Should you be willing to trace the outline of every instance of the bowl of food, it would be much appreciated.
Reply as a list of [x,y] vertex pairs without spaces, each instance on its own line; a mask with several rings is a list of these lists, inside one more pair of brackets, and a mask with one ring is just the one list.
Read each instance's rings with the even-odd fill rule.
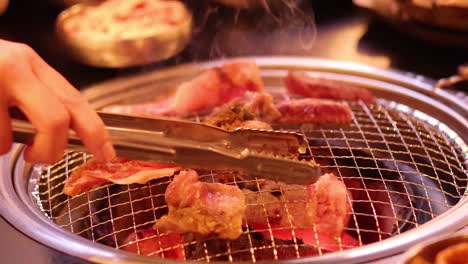
[[464,0],[454,0],[450,1],[446,0],[369,0],[353,0],[354,4],[360,7],[368,10],[398,30],[406,34],[427,42],[466,49],[468,46],[468,1]]
[[467,234],[458,236],[441,239],[440,238],[432,241],[426,244],[416,246],[408,251],[406,260],[404,264],[427,264],[431,263],[440,264],[449,264],[466,263],[468,255],[468,232]]
[[100,67],[117,68],[143,65],[167,59],[182,51],[188,43],[191,37],[192,25],[192,16],[181,1],[164,1],[158,0],[154,1],[142,0],[111,0],[102,2],[83,3],[77,4],[63,11],[57,19],[56,27],[57,33],[70,55],[76,60],[84,64]]

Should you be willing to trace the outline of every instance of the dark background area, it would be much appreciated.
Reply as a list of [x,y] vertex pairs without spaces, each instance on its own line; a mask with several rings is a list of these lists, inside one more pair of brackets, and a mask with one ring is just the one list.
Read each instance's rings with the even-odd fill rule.
[[[458,65],[468,61],[468,54],[467,50],[439,45],[439,41],[423,41],[414,39],[399,31],[394,29],[382,21],[371,16],[367,12],[354,7],[350,1],[333,0],[321,1],[302,1],[299,10],[280,9],[271,13],[263,11],[239,11],[198,0],[185,0],[195,15],[196,25],[193,40],[185,51],[172,59],[146,66],[127,69],[102,69],[85,66],[71,60],[60,44],[54,33],[55,19],[61,9],[43,0],[11,0],[9,10],[0,19],[0,38],[29,44],[52,66],[72,82],[77,88],[82,89],[91,84],[111,79],[117,76],[133,74],[186,62],[194,62],[223,57],[254,55],[288,55],[317,57],[350,61],[381,67],[390,68],[422,74],[435,79],[446,77],[455,73]],[[76,259],[67,257],[36,243],[27,238],[0,219],[0,247],[1,263],[78,263]]]
[[199,0],[185,0],[193,12],[196,23],[193,40],[185,51],[174,58],[147,66],[128,69],[102,69],[85,66],[72,61],[54,34],[55,19],[61,9],[45,0],[12,0],[8,11],[0,19],[0,38],[26,43],[33,47],[43,58],[79,88],[120,75],[130,74],[186,62],[200,61],[222,57],[253,55],[285,55],[308,56],[353,61],[381,67],[389,67],[405,71],[409,71],[435,78],[441,78],[454,74],[458,65],[468,61],[468,51],[451,47],[438,46],[438,41],[420,41],[394,30],[382,21],[373,18],[365,11],[358,9],[349,1],[330,0],[326,1],[301,1],[300,7],[295,10],[280,8],[271,12],[261,11],[240,11]]

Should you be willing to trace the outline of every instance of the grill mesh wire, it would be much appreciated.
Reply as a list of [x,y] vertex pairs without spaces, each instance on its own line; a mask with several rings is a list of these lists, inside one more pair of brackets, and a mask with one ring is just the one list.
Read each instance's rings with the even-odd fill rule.
[[[467,170],[468,152],[465,146],[456,142],[460,139],[443,124],[419,112],[397,103],[381,100],[378,104],[370,106],[362,103],[349,103],[353,113],[351,126],[341,128],[287,127],[304,134],[310,142],[308,158],[312,158],[320,163],[324,172],[333,172],[346,184],[350,194],[349,199],[353,205],[346,232],[356,238],[360,245],[381,241],[416,227],[436,217],[454,205],[465,195],[468,175]],[[52,221],[65,229],[94,241],[118,248],[126,248],[129,244],[127,238],[131,233],[143,228],[151,227],[155,220],[168,212],[164,199],[164,192],[171,179],[167,178],[152,181],[144,185],[119,186],[107,184],[70,199],[62,193],[63,184],[69,174],[87,159],[86,153],[68,152],[62,161],[52,167],[40,168],[42,172],[37,180],[33,196],[42,212]],[[306,245],[292,231],[293,239],[287,242],[272,239],[272,228],[265,215],[268,226],[265,235],[259,237],[258,230],[246,229],[237,241],[224,241],[213,239],[201,242],[186,237],[183,243],[171,248],[183,248],[183,258],[205,261],[222,260],[230,261],[298,258],[313,254],[326,254],[327,244],[321,239],[317,241],[319,247],[313,248]],[[142,242],[148,239],[164,240],[167,235],[158,231],[150,237],[137,237],[132,243],[139,253],[165,258],[169,248],[159,241],[160,248],[154,252],[146,252]],[[213,181],[231,172],[199,171],[202,181]],[[247,185],[258,185],[257,193],[263,193],[258,181],[250,181],[234,178],[229,184],[235,184],[241,187]],[[257,204],[248,204],[264,211],[270,205],[260,199]],[[349,246],[339,238],[335,240],[338,250],[346,250]],[[298,201],[288,201],[283,204],[286,212]],[[288,95],[280,94],[281,99],[289,100]],[[290,228],[297,228],[290,223]]]

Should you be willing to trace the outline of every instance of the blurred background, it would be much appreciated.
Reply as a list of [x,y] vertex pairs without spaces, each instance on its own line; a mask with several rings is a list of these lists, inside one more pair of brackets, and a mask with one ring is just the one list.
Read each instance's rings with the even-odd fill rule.
[[[0,18],[0,38],[26,43],[30,45],[49,63],[80,89],[88,85],[115,77],[182,63],[203,61],[217,58],[260,55],[289,55],[324,58],[351,61],[381,67],[413,72],[437,79],[455,74],[458,66],[468,60],[468,43],[466,31],[456,31],[417,25],[412,27],[408,24],[398,24],[365,8],[359,7],[350,0],[277,0],[268,2],[255,8],[246,9],[221,4],[211,0],[185,0],[184,2],[194,16],[194,26],[191,41],[183,51],[170,59],[138,67],[114,69],[95,68],[77,63],[69,57],[56,36],[54,28],[57,16],[63,9],[62,1],[42,0],[31,1],[25,0],[12,0],[7,10]],[[356,1],[362,6],[369,5],[369,1]]]

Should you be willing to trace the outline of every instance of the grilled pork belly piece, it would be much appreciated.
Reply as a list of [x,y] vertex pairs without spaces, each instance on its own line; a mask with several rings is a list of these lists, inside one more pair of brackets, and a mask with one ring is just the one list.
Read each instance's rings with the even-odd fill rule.
[[169,210],[168,214],[157,221],[154,227],[162,231],[181,233],[193,233],[205,237],[213,235],[223,239],[236,239],[242,234],[242,221],[246,207],[244,194],[238,187],[217,183],[209,183],[201,182],[197,173],[192,170],[180,172],[169,185],[166,190],[165,197]]
[[374,103],[375,99],[369,90],[341,82],[333,80],[310,76],[303,72],[289,72],[284,81],[287,89],[290,93],[312,98],[333,99],[355,101],[361,100],[366,103]]
[[119,114],[128,114],[149,117],[153,116],[169,115],[184,116],[205,111],[210,111],[215,107],[228,102],[232,99],[240,96],[249,91],[263,91],[263,82],[260,75],[258,67],[254,61],[245,60],[243,61],[230,62],[208,70],[202,73],[190,81],[180,84],[177,89],[175,94],[166,100],[160,102],[130,105],[117,105],[104,108],[103,111]]
[[302,99],[280,102],[276,106],[282,116],[277,122],[287,124],[299,124],[308,123],[321,125],[328,124],[347,124],[351,122],[352,112],[348,105],[335,101],[323,99],[306,98]]
[[144,184],[151,180],[169,176],[172,176],[180,167],[170,164],[133,160],[129,160],[121,158],[116,158],[110,162],[100,163],[93,159],[82,165],[72,173],[65,183],[63,190],[65,194],[73,197],[84,191],[91,189],[96,186],[109,182],[124,185],[135,183]]
[[271,129],[270,123],[278,118],[282,115],[275,107],[272,96],[268,93],[254,92],[248,92],[241,96],[233,99],[227,104],[217,108],[204,120],[205,123],[226,129],[231,130],[241,127],[248,128]]
[[276,228],[285,228],[310,229],[315,227],[317,233],[333,238],[340,237],[349,221],[349,213],[351,209],[351,205],[348,201],[348,193],[346,187],[342,181],[338,180],[334,174],[323,174],[315,184],[307,186],[295,185],[291,185],[269,181],[264,181],[259,191],[253,192],[249,190],[244,190],[246,198],[247,204],[245,215],[246,223],[254,229],[263,228],[269,225]]

